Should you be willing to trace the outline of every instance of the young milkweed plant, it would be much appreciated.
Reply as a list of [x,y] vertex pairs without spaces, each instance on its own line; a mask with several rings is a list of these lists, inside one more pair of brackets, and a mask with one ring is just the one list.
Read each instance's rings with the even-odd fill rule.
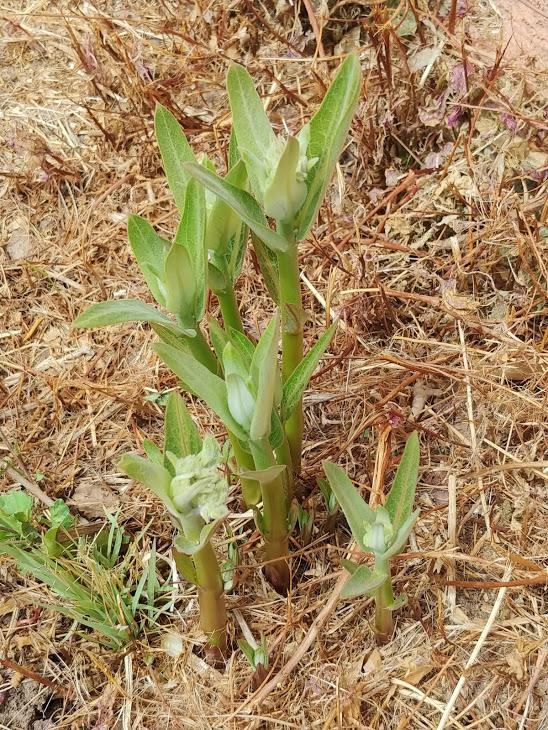
[[[358,57],[350,54],[341,65],[318,110],[296,136],[278,137],[272,128],[247,70],[232,63],[226,80],[233,122],[226,176],[219,176],[208,158],[197,161],[180,125],[167,109],[159,105],[155,114],[155,131],[167,179],[181,218],[172,242],[164,240],[145,219],[131,215],[128,224],[129,243],[157,306],[136,300],[115,300],[92,305],[73,322],[76,327],[96,327],[131,321],[149,323],[161,340],[154,348],[162,359],[181,379],[183,387],[206,401],[222,420],[228,432],[246,505],[253,509],[266,546],[267,576],[278,592],[287,593],[290,581],[287,558],[293,474],[300,470],[303,429],[302,395],[318,362],[328,346],[336,328],[329,328],[304,357],[303,348],[303,314],[298,263],[298,242],[305,237],[315,219],[342,150],[358,100],[360,85],[360,67]],[[281,373],[278,362],[279,319],[275,315],[257,344],[245,334],[235,289],[245,253],[249,231],[265,285],[281,312]],[[209,290],[218,298],[224,327],[205,313]]]
[[414,431],[408,438],[392,487],[389,492],[384,506],[379,506],[373,509],[364,501],[342,468],[330,462],[322,463],[331,488],[346,518],[354,539],[360,550],[365,553],[371,553],[374,557],[373,569],[361,564],[346,560],[342,563],[350,575],[341,592],[342,598],[352,598],[364,595],[373,597],[375,601],[375,629],[378,643],[388,642],[393,634],[393,611],[405,604],[407,599],[404,593],[394,598],[391,578],[390,559],[402,552],[406,545],[410,532],[418,517],[419,510],[412,511],[419,467],[419,438]]
[[200,611],[200,621],[211,651],[222,656],[226,651],[227,634],[223,576],[211,540],[216,529],[227,514],[228,482],[219,469],[221,462],[221,450],[214,437],[208,436],[202,441],[181,397],[171,392],[166,406],[164,446],[163,451],[150,441],[145,442],[146,458],[133,454],[125,454],[118,465],[129,477],[145,485],[161,499],[178,531],[174,541],[175,563],[182,576],[197,586]]

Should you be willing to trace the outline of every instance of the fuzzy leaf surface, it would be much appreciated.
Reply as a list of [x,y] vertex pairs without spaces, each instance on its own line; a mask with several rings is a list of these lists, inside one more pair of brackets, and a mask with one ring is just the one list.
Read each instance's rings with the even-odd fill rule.
[[307,179],[308,192],[304,203],[297,216],[297,240],[302,240],[308,231],[316,216],[344,145],[354,112],[359,98],[361,73],[359,60],[356,54],[350,54],[340,67],[318,110],[310,121],[310,136],[307,157],[319,159],[309,172]]
[[325,331],[315,344],[308,352],[287,380],[283,387],[282,404],[281,409],[284,422],[291,416],[298,405],[319,361],[329,345],[338,324],[335,322]]

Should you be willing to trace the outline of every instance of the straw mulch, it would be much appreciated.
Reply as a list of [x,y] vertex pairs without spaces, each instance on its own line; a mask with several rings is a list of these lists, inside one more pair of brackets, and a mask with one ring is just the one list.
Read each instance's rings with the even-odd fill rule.
[[[29,603],[39,587],[2,562],[0,724],[10,728],[437,728],[446,712],[449,728],[548,728],[547,563],[548,549],[546,391],[548,325],[547,95],[542,58],[506,59],[496,55],[501,20],[489,2],[409,2],[410,15],[389,18],[379,3],[196,0],[192,2],[9,2],[2,7],[0,312],[0,454],[6,467],[2,489],[22,482],[52,498],[63,497],[83,519],[100,520],[104,508],[117,509],[130,533],[147,526],[147,539],[168,555],[171,529],[158,502],[116,470],[117,457],[161,432],[161,411],[153,396],[175,386],[175,380],[152,353],[149,329],[130,325],[89,332],[71,330],[71,320],[90,303],[106,299],[148,296],[126,243],[127,214],[140,213],[168,236],[177,222],[153,138],[151,116],[157,100],[174,110],[195,148],[223,164],[230,124],[223,79],[231,58],[245,63],[257,81],[277,128],[296,129],[317,105],[341,54],[359,47],[364,71],[363,93],[350,139],[316,227],[301,249],[308,343],[335,314],[342,318],[335,341],[307,392],[303,506],[315,516],[308,545],[295,533],[294,590],[285,601],[262,580],[258,537],[251,523],[234,514],[230,525],[241,530],[242,580],[228,600],[232,636],[265,634],[271,651],[270,685],[254,691],[249,667],[238,649],[222,672],[203,661],[194,591],[183,583],[170,624],[183,638],[183,655],[171,660],[161,651],[159,631],[122,656],[101,648],[88,632],[70,632],[70,623]],[[420,431],[422,456],[417,501],[422,513],[406,552],[394,565],[395,586],[409,596],[391,645],[376,648],[372,637],[370,600],[338,601],[342,558],[350,540],[344,521],[326,533],[325,510],[315,485],[325,457],[345,465],[365,493],[390,484],[406,433]],[[249,256],[239,287],[242,311],[249,330],[260,330],[272,310]],[[198,401],[190,406],[203,428],[223,433],[214,418]]]

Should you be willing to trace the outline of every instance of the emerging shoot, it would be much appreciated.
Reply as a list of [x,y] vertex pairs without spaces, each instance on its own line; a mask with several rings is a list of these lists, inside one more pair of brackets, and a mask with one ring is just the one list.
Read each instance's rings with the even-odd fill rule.
[[351,561],[344,561],[344,566],[350,575],[341,593],[342,598],[352,598],[363,595],[372,596],[375,601],[375,632],[379,643],[388,643],[393,633],[393,611],[405,604],[407,599],[404,593],[394,599],[390,566],[390,559],[404,550],[410,533],[420,511],[412,511],[419,466],[419,440],[415,431],[408,438],[393,485],[387,497],[385,505],[372,509],[362,498],[342,468],[326,461],[323,466],[331,488],[346,518],[355,541],[362,552],[374,555],[374,569]]

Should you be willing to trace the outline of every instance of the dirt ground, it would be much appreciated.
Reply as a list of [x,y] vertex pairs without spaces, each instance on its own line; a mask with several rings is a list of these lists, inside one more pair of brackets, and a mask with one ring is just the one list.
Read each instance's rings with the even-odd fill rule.
[[[19,576],[7,560],[0,562],[0,726],[15,730],[136,728],[468,728],[541,730],[548,727],[548,522],[547,357],[548,329],[548,125],[545,2],[459,1],[413,1],[388,11],[379,3],[226,0],[65,2],[9,0],[0,9],[0,135],[0,447],[2,490],[19,485],[50,498],[63,497],[83,520],[102,520],[104,507],[118,509],[130,534],[147,526],[147,540],[168,557],[172,534],[160,504],[116,469],[117,458],[161,433],[161,410],[154,398],[177,383],[151,350],[154,334],[146,327],[126,325],[90,332],[72,330],[71,320],[93,301],[149,296],[125,240],[128,214],[145,215],[167,238],[178,222],[153,138],[152,113],[158,100],[175,112],[194,148],[224,165],[230,125],[223,80],[231,59],[247,64],[278,128],[297,129],[317,105],[342,55],[358,49],[364,78],[360,104],[343,156],[317,224],[300,249],[309,344],[323,328],[329,308],[342,319],[336,338],[306,394],[303,505],[315,518],[310,543],[294,535],[296,585],[285,600],[263,581],[256,530],[240,516],[236,490],[229,525],[241,531],[242,581],[228,599],[231,638],[265,635],[271,652],[268,686],[253,690],[250,669],[237,647],[224,670],[213,668],[202,659],[195,590],[183,583],[168,623],[123,653],[108,650],[87,631],[73,632],[68,621],[35,605],[47,595],[32,578]],[[421,468],[417,499],[421,514],[407,551],[394,565],[394,582],[409,604],[398,612],[393,643],[377,648],[371,632],[371,601],[337,601],[336,590],[349,534],[342,520],[331,535],[316,484],[325,457],[341,463],[365,492],[390,481],[406,435],[417,428],[421,437]],[[249,255],[238,288],[244,320],[249,330],[260,330],[272,310]],[[177,659],[162,652],[161,635],[168,628],[182,636],[184,650]],[[203,428],[222,435],[221,426],[199,401],[188,401]],[[505,12],[512,12],[516,40],[527,53],[499,54],[509,35]]]

